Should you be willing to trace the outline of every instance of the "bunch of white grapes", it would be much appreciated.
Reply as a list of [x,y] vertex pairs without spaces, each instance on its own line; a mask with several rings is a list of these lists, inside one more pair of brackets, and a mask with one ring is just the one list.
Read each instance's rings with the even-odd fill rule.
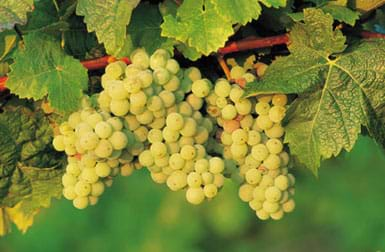
[[186,198],[189,203],[194,204],[200,204],[206,199],[211,199],[216,196],[218,191],[223,185],[224,179],[223,172],[225,167],[222,159],[218,157],[212,157],[207,154],[204,144],[208,141],[210,134],[213,130],[213,126],[210,120],[206,120],[202,118],[197,119],[180,113],[173,112],[168,115],[166,119],[166,125],[162,130],[158,129],[153,129],[149,131],[148,138],[150,145],[149,149],[142,152],[139,157],[139,162],[150,170],[152,179],[157,183],[166,183],[169,188],[173,191],[178,191],[186,188]]
[[90,205],[96,204],[99,196],[103,193],[105,185],[110,185],[112,182],[111,177],[115,176],[120,173],[127,176],[131,174],[134,169],[126,158],[129,146],[133,145],[134,141],[134,135],[129,131],[125,130],[121,119],[117,117],[112,116],[108,113],[98,112],[87,105],[79,111],[72,113],[66,122],[62,123],[59,128],[60,134],[56,135],[53,140],[53,146],[58,151],[65,151],[68,163],[65,173],[62,178],[62,183],[64,187],[63,192],[64,197],[69,200],[73,200],[73,204],[76,208],[83,209]]

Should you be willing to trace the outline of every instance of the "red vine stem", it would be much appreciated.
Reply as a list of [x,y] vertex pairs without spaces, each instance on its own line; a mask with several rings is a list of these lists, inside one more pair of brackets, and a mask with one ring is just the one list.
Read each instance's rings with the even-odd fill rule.
[[[289,43],[289,39],[288,34],[280,35],[262,38],[247,38],[243,40],[229,43],[224,47],[218,50],[218,54],[223,56],[223,55],[231,53],[254,49],[269,47],[277,45],[283,45]],[[115,61],[117,59],[109,55],[104,57],[88,60],[82,61],[83,66],[89,70],[101,69],[107,66],[111,62]],[[364,38],[385,38],[385,34],[378,33],[367,31],[360,32],[360,36]],[[6,90],[6,84],[7,78],[7,76],[0,77],[0,92]],[[128,58],[122,58],[122,60],[129,64],[130,62]],[[221,66],[224,70],[223,66]]]

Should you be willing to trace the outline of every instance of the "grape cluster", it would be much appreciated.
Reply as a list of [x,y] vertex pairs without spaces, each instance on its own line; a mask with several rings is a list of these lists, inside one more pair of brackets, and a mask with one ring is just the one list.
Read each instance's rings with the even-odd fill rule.
[[139,162],[150,170],[152,179],[157,183],[165,183],[172,191],[176,191],[187,188],[186,195],[187,201],[193,204],[199,204],[203,202],[205,198],[211,199],[216,196],[218,189],[222,187],[224,179],[223,173],[224,169],[224,161],[218,157],[212,157],[208,155],[204,146],[213,130],[213,126],[210,120],[196,119],[193,117],[187,117],[180,113],[173,112],[168,115],[166,119],[166,126],[163,130],[155,129],[150,130],[148,137],[150,144],[149,150],[146,150],[139,155]]
[[62,178],[62,183],[64,187],[63,192],[64,197],[69,200],[73,200],[73,204],[76,208],[83,209],[90,205],[96,204],[99,196],[103,193],[105,185],[110,185],[112,182],[111,178],[120,173],[123,175],[130,175],[134,168],[128,164],[129,160],[125,159],[128,149],[134,142],[134,135],[129,131],[125,129],[122,120],[107,113],[96,111],[87,104],[79,111],[72,113],[66,122],[62,123],[59,128],[60,134],[56,135],[53,140],[53,146],[58,151],[64,151],[68,157],[67,162],[66,171]]

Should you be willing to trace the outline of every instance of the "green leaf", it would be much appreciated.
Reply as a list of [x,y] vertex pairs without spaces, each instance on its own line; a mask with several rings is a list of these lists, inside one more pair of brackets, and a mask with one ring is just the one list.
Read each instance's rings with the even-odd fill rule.
[[321,9],[326,13],[328,13],[332,15],[334,19],[343,22],[352,26],[354,26],[356,22],[359,18],[360,17],[360,13],[352,10],[347,7],[338,5],[331,3],[321,7]]
[[145,3],[141,4],[134,10],[128,30],[128,32],[131,37],[134,47],[144,47],[148,53],[152,53],[159,48],[163,48],[173,53],[173,40],[165,37],[161,36],[161,30],[160,26],[163,20],[161,13],[160,13],[157,5],[152,5]]
[[10,53],[15,47],[18,40],[16,32],[12,30],[8,31],[2,32],[0,34],[0,61],[1,61],[7,58],[7,57]]
[[100,43],[104,43],[107,53],[114,55],[118,52],[125,46],[126,36],[126,28],[130,21],[132,11],[138,4],[140,0],[108,0],[104,1],[92,0],[79,0],[76,11],[78,15],[84,16],[87,27],[89,32],[95,32]]
[[178,9],[176,17],[170,15],[164,16],[164,23],[161,25],[162,31],[161,35],[168,37],[187,44],[189,46],[194,48],[199,52],[208,55],[224,45],[228,37],[234,33],[231,23],[220,15],[211,1],[195,0],[185,0],[181,6]]
[[[262,81],[254,83],[248,86],[247,93],[296,93],[300,96],[294,101],[288,112],[285,141],[289,143],[290,151],[303,164],[316,173],[321,160],[338,155],[343,149],[350,151],[354,145],[362,125],[367,127],[373,136],[380,141],[383,135],[382,130],[376,129],[379,125],[379,116],[377,111],[385,106],[385,40],[367,40],[343,53],[344,39],[340,31],[332,31],[332,19],[330,15],[326,14],[319,18],[320,10],[309,10],[305,12],[305,24],[296,24],[290,34],[290,39],[292,43],[289,48],[292,55],[274,61],[267,71]],[[279,77],[272,75],[278,73]]]
[[22,98],[31,98],[38,100],[47,95],[52,107],[60,111],[73,111],[78,107],[82,92],[87,88],[88,78],[86,69],[76,60],[71,57],[64,54],[60,47],[59,43],[48,36],[43,34],[34,33],[24,36],[25,48],[19,48],[14,57],[15,63],[11,65],[11,71],[7,83],[7,87],[15,94]]
[[217,9],[217,12],[233,24],[238,23],[244,25],[254,19],[258,19],[258,18],[261,13],[262,9],[261,2],[268,7],[272,7],[277,8],[286,6],[286,0],[277,1],[271,0],[239,0],[235,1],[231,0],[211,0]]
[[177,43],[176,47],[178,50],[180,52],[187,58],[193,61],[195,61],[202,57],[202,54],[200,53],[195,49],[186,45],[186,44],[181,43]]
[[29,12],[33,10],[33,0],[2,0],[0,3],[0,32],[5,31],[3,30],[11,29],[13,28],[15,24],[25,24],[27,20],[27,12]]
[[16,109],[5,107],[6,111],[0,114],[0,143],[2,147],[0,151],[0,207],[5,206],[12,207],[26,197],[32,192],[31,180],[23,170],[25,166],[35,167],[36,171],[44,171],[43,167],[49,167],[56,166],[61,158],[53,151],[51,143],[52,139],[52,131],[50,127],[49,122],[42,113],[34,113],[28,109],[20,107]]
[[166,0],[160,3],[159,4],[159,10],[162,16],[171,15],[175,17],[177,12],[178,7],[177,3],[173,0]]

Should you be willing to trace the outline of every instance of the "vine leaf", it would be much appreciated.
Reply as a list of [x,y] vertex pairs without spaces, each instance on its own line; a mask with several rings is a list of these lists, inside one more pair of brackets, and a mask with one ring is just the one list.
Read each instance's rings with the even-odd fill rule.
[[148,53],[152,54],[157,48],[163,48],[173,53],[174,40],[161,36],[161,30],[160,26],[163,20],[162,16],[157,6],[144,3],[138,6],[133,12],[130,24],[128,28],[128,32],[132,40],[135,47],[144,47]]
[[27,12],[31,12],[33,9],[33,0],[4,0],[0,1],[0,32],[5,31],[3,30],[11,29],[13,28],[15,24],[25,24],[27,20]]
[[141,0],[108,0],[104,1],[92,0],[79,0],[76,11],[78,15],[84,16],[88,31],[91,32],[95,32],[100,43],[104,43],[107,53],[115,56],[119,53],[122,54],[121,50],[126,46],[126,28],[130,21],[132,12]]
[[182,5],[178,8],[176,16],[168,15],[164,17],[164,23],[161,25],[162,31],[161,35],[164,36],[175,39],[188,45],[194,48],[205,55],[208,55],[212,52],[223,46],[227,40],[228,37],[234,33],[231,23],[226,20],[223,16],[219,15],[215,7],[211,1],[195,0],[185,0]]
[[87,88],[88,79],[87,70],[82,66],[78,60],[66,55],[61,49],[59,43],[49,36],[37,33],[32,33],[24,37],[25,48],[19,48],[14,55],[15,63],[11,65],[11,71],[7,83],[7,87],[15,94],[22,98],[32,98],[36,100],[40,99],[47,95],[51,105],[53,107],[60,111],[74,111],[78,106],[83,90]]
[[233,24],[238,23],[244,25],[254,19],[256,19],[260,16],[262,9],[261,3],[268,7],[272,7],[277,8],[286,6],[286,0],[275,1],[273,0],[239,0],[235,1],[231,0],[212,0],[212,1],[216,8],[218,13],[228,20]]
[[[261,81],[248,84],[247,90],[248,94],[275,93],[295,93],[299,95],[288,111],[285,142],[289,143],[290,150],[293,155],[316,174],[321,160],[337,155],[344,149],[348,151],[352,149],[361,130],[361,125],[366,126],[374,138],[383,143],[383,126],[378,128],[380,117],[380,110],[385,106],[385,40],[365,40],[342,53],[345,47],[345,39],[339,31],[332,31],[332,17],[318,9],[305,9],[305,24],[300,23],[295,25],[290,34],[290,39],[292,43],[289,47],[291,55],[274,61]],[[279,77],[273,76],[273,72],[280,72]]]

